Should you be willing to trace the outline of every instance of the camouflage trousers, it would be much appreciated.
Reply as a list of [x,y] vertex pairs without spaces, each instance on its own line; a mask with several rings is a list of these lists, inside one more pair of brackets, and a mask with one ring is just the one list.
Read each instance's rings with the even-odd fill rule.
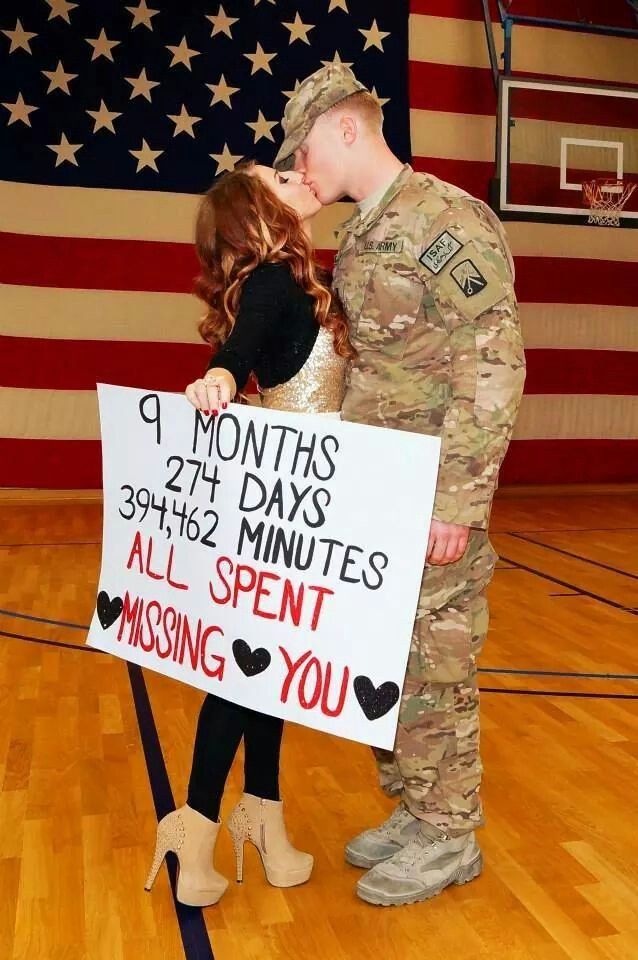
[[374,749],[382,788],[391,796],[401,792],[403,801],[414,816],[453,836],[460,836],[484,824],[480,792],[482,768],[479,747],[479,699],[476,662],[484,644],[488,625],[488,609],[485,590],[492,578],[496,557],[485,530],[471,531],[467,552],[457,563],[441,567],[427,567],[424,573],[402,696],[394,752]]

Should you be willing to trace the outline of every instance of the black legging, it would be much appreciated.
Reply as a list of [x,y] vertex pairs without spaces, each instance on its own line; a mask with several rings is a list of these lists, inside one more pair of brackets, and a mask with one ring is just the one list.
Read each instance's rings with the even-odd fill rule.
[[188,805],[213,821],[218,821],[221,802],[226,781],[242,737],[244,738],[244,791],[267,800],[279,801],[279,763],[283,726],[283,721],[221,699],[209,693],[202,704],[197,727],[187,801]]

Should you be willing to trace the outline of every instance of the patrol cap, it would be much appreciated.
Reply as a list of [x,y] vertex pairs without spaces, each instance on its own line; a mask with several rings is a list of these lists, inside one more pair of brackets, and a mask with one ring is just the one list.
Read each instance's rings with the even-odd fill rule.
[[294,154],[309,133],[316,119],[332,107],[354,93],[367,92],[367,88],[357,79],[349,67],[340,63],[331,63],[318,70],[303,81],[296,92],[287,103],[282,121],[282,126],[285,136],[274,162],[274,166],[280,170],[291,169],[294,163]]

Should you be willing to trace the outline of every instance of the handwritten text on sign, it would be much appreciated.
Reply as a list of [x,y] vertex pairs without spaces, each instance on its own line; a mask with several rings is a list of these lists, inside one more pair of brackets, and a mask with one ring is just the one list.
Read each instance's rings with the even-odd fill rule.
[[88,637],[89,644],[245,706],[365,743],[390,748],[394,740],[400,696],[420,586],[438,466],[439,440],[429,437],[308,416],[234,405],[215,419],[195,411],[182,396],[102,385],[98,387],[103,453],[104,499],[104,542],[97,608]]

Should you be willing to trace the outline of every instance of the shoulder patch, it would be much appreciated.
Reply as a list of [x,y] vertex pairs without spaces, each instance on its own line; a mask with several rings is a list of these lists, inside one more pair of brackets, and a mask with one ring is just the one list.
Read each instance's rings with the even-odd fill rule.
[[465,259],[453,268],[450,272],[454,280],[467,298],[472,297],[484,290],[487,285],[487,280],[473,262],[471,259]]
[[433,273],[438,274],[443,268],[462,248],[463,244],[459,241],[446,230],[441,233],[419,257],[419,261]]

